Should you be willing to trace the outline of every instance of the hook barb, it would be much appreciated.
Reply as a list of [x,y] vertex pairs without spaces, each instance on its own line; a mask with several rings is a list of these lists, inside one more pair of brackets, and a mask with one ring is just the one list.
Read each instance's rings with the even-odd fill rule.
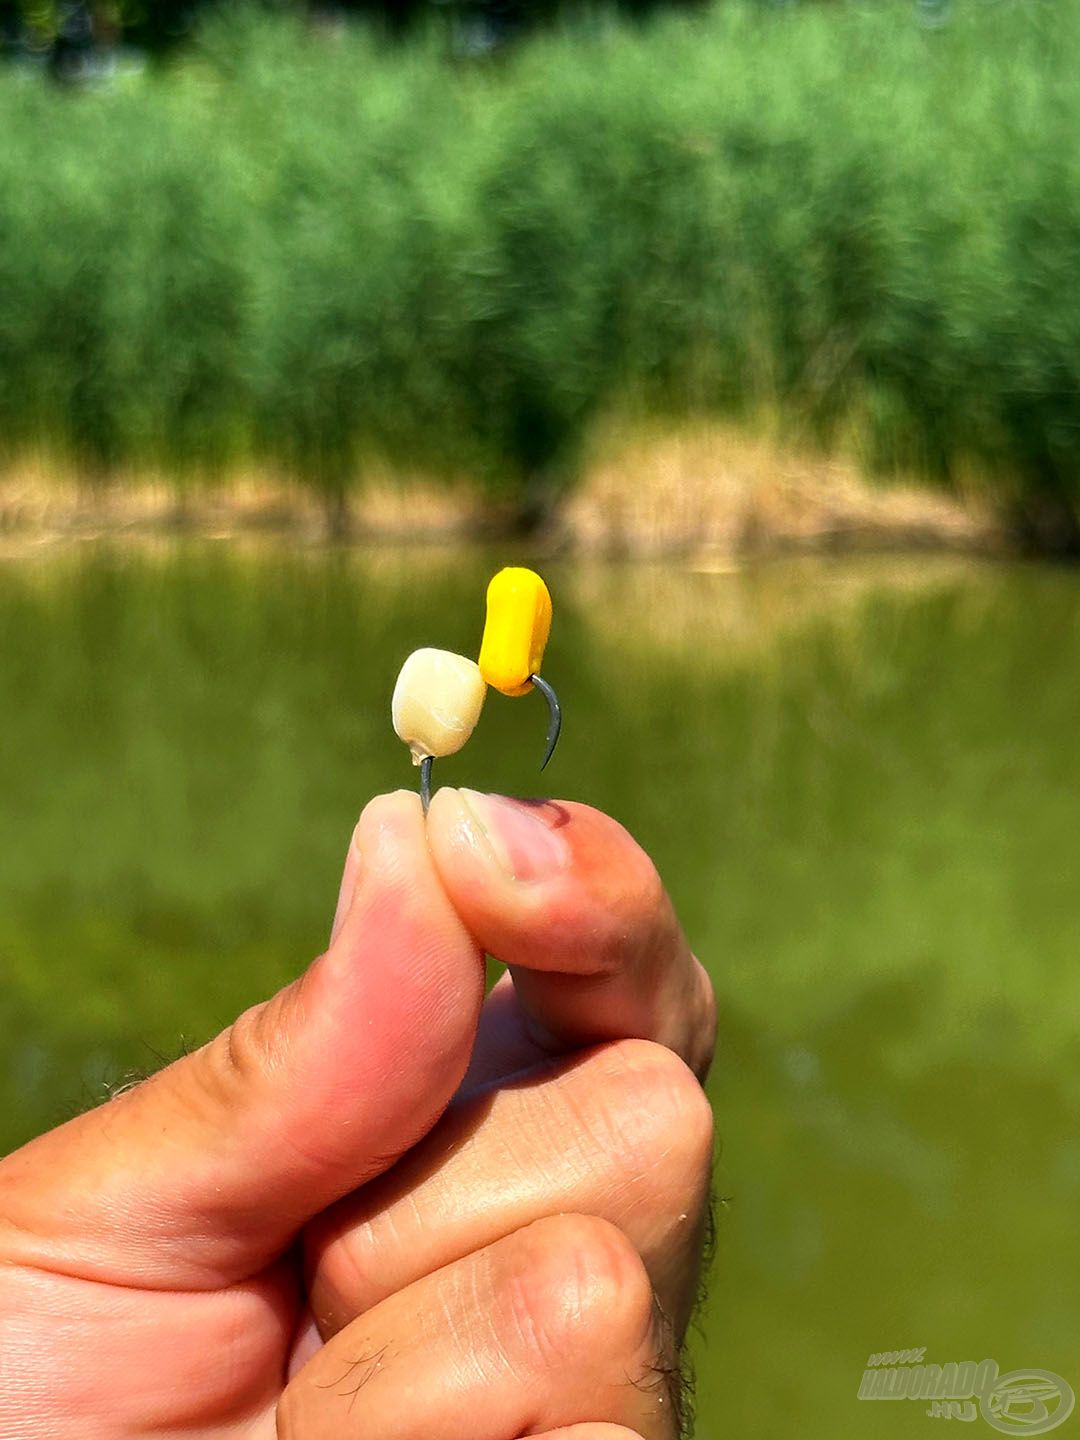
[[434,756],[424,756],[420,763],[420,796],[424,815],[426,816],[431,800],[431,781]]
[[549,720],[545,753],[540,767],[541,771],[546,767],[554,752],[561,732],[562,720],[561,706],[554,688],[538,674],[534,674],[529,677],[531,682],[545,698],[549,711]]

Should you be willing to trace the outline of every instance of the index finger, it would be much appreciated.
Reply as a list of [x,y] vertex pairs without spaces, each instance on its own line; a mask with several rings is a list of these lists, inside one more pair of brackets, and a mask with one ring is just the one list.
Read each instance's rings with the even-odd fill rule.
[[715,1031],[715,1003],[709,978],[692,953],[653,862],[620,824],[601,812],[573,801],[522,801],[465,790],[442,789],[434,796],[428,818],[428,845],[448,898],[476,943],[511,969],[514,996],[501,986],[490,999],[481,1040],[509,1052],[526,1047],[550,1053],[615,1039],[642,1038],[668,1046],[702,1078],[711,1060]]

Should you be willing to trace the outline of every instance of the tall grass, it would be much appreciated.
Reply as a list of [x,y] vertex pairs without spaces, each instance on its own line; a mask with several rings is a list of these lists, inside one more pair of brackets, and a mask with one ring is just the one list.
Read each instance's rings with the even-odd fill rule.
[[957,483],[975,472],[1032,513],[1080,508],[1080,105],[1080,11],[1032,0],[960,5],[933,27],[907,6],[741,9],[539,38],[480,66],[447,58],[430,38],[388,48],[360,29],[327,39],[287,19],[241,12],[204,30],[199,45],[171,68],[90,93],[62,94],[15,70],[0,75],[0,444],[10,457],[32,446],[97,473],[124,465],[198,476],[253,461],[291,470],[335,496],[355,481],[372,457],[541,492],[569,477],[594,419],[610,410],[751,417],[767,412],[815,443],[859,448],[870,464]]

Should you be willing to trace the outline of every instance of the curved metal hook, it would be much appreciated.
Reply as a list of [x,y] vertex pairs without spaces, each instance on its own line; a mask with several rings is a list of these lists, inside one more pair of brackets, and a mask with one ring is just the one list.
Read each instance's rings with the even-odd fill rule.
[[[549,720],[544,757],[540,767],[542,771],[551,759],[560,737],[562,722],[561,706],[554,688],[537,673],[529,677],[530,681],[545,698],[549,711]],[[426,816],[430,805],[432,793],[432,774],[434,757],[426,756],[421,760],[420,767],[419,788],[423,811]]]
[[540,767],[541,771],[546,767],[556,747],[561,732],[562,716],[560,703],[553,687],[538,674],[534,674],[529,677],[531,682],[545,698],[549,709],[549,721],[545,753]]

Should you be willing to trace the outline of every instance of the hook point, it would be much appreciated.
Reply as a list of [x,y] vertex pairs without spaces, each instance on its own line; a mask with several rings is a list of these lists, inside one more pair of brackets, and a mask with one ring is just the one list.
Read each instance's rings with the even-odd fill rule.
[[554,688],[538,674],[534,674],[529,677],[531,682],[545,698],[549,711],[549,721],[545,753],[540,768],[541,772],[545,769],[554,752],[561,732],[562,720],[561,706]]

